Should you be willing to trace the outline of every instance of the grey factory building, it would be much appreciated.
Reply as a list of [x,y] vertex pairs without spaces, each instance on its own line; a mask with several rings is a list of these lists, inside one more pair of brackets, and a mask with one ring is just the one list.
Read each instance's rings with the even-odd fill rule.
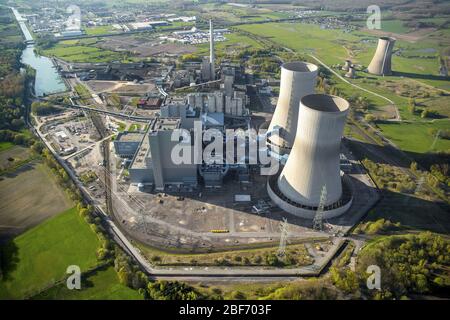
[[189,186],[193,187],[197,185],[197,168],[192,159],[191,164],[178,164],[174,163],[171,156],[173,147],[180,142],[171,140],[173,130],[181,128],[181,120],[178,118],[161,118],[152,122],[129,168],[130,178],[131,183],[152,185],[157,190],[162,190],[169,185],[178,187]]
[[123,158],[132,158],[135,154],[144,136],[144,133],[134,132],[129,132],[125,131],[118,134],[114,142],[114,147],[117,155]]

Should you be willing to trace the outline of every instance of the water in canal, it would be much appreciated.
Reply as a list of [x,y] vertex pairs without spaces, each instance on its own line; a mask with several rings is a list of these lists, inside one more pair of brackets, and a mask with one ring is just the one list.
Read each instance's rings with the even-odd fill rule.
[[[37,96],[41,96],[64,91],[67,89],[61,77],[50,58],[43,56],[37,54],[34,49],[34,45],[30,44],[22,51],[21,62],[28,65],[36,70],[35,87],[35,93]],[[25,38],[28,41],[34,41],[25,23],[25,19],[23,19],[18,11],[14,8],[12,8],[14,14],[21,28]]]

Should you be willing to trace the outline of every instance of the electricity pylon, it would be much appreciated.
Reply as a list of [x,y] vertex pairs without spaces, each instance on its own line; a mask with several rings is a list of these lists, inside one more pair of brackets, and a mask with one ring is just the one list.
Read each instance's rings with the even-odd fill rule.
[[281,222],[279,227],[281,232],[280,241],[278,251],[277,253],[278,257],[284,257],[286,253],[286,248],[287,238],[289,233],[287,219],[285,218],[283,218],[283,222]]
[[325,184],[322,188],[321,193],[319,204],[315,216],[313,220],[313,229],[322,231],[323,229],[323,213],[327,197],[327,192]]

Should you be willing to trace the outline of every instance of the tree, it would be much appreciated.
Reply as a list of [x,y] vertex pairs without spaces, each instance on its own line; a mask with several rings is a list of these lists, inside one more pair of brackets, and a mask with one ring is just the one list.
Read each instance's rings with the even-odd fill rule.
[[277,266],[281,263],[280,262],[278,258],[275,254],[272,253],[266,256],[266,264],[270,266]]
[[366,114],[365,116],[365,120],[368,122],[374,122],[376,119],[374,115],[370,114]]
[[232,299],[237,300],[245,300],[246,298],[245,294],[240,291],[233,291],[231,295]]
[[39,116],[43,116],[51,114],[60,111],[59,109],[51,105],[47,102],[33,102],[31,106],[31,108],[32,112]]
[[428,232],[423,232],[419,234],[386,237],[370,246],[366,247],[360,252],[358,260],[357,269],[359,276],[364,283],[367,277],[366,270],[369,265],[378,265],[382,271],[381,286],[385,292],[377,294],[373,292],[366,292],[370,295],[374,295],[374,298],[400,298],[411,293],[418,293],[433,292],[436,286],[436,282],[443,284],[446,289],[450,288],[450,277],[446,271],[446,267],[450,264],[450,257],[448,253],[450,249],[450,241],[444,237]]
[[203,298],[195,289],[184,283],[181,283],[177,281],[158,281],[151,283],[150,281],[147,285],[147,290],[150,299],[159,300],[195,300]]
[[335,267],[330,268],[331,278],[334,285],[341,290],[348,294],[356,292],[359,286],[357,276],[353,271],[348,268],[343,269],[339,269]]
[[128,271],[125,267],[121,267],[119,271],[117,272],[119,280],[120,283],[127,286],[130,284],[130,276]]

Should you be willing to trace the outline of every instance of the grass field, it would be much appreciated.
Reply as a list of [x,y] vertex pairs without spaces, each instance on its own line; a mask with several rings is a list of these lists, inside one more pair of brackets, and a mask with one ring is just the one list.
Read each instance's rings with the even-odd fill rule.
[[13,240],[13,244],[16,248],[15,259],[18,263],[6,274],[6,279],[0,282],[0,299],[20,299],[27,295],[42,289],[63,278],[66,274],[66,270],[69,265],[78,265],[82,271],[92,267],[97,264],[96,251],[99,245],[97,237],[87,224],[78,214],[74,207],[45,222],[17,237]]
[[[187,265],[210,266],[224,265],[235,266],[268,266],[265,259],[268,255],[277,253],[278,247],[260,248],[212,253],[196,254],[178,254],[165,252],[140,244],[136,244],[147,258],[155,264],[168,266],[173,265]],[[292,264],[288,266],[301,266],[313,264],[314,260],[309,254],[304,244],[295,244],[286,246],[286,254],[293,259],[294,259]]]
[[[258,48],[262,48],[262,45],[257,41],[244,35],[237,33],[231,33],[225,35],[227,41],[219,42],[215,43],[215,47],[218,52],[224,52],[231,53],[235,50],[239,50],[247,48],[252,48],[256,49]],[[209,50],[209,44],[205,43],[197,46],[197,54],[201,55],[204,54],[208,54]]]
[[[321,29],[320,25],[300,23],[267,23],[263,24],[242,25],[238,28],[266,38],[301,53],[312,53],[329,65],[340,63],[351,56],[353,62],[367,66],[370,62],[376,49],[377,36],[363,31],[355,31],[348,33],[338,29]],[[412,75],[424,83],[445,89],[450,89],[449,80],[430,77],[430,75],[437,75],[439,65],[437,58],[426,58],[424,54],[418,55],[411,54],[418,50],[425,50],[434,49],[437,53],[449,46],[448,29],[435,31],[422,40],[413,43],[398,39],[394,48],[403,50],[402,55],[394,55],[392,64],[394,71]],[[391,24],[399,24],[391,20]]]
[[32,298],[34,299],[57,300],[141,300],[142,298],[137,291],[120,284],[116,272],[113,267],[106,267],[96,271],[85,278],[82,277],[81,290],[69,290],[65,284],[58,285],[47,290]]
[[42,54],[49,56],[55,56],[69,62],[90,62],[95,63],[117,61],[125,61],[126,59],[123,54],[95,47],[95,43],[88,42],[89,44],[82,42],[81,43],[77,41],[70,40],[70,42],[61,42],[49,49],[44,50]]
[[0,142],[0,152],[4,151],[14,146],[14,144],[10,142]]
[[41,163],[35,161],[25,165],[11,173],[2,176],[0,182],[0,236],[7,237],[18,234],[29,228],[34,226],[54,215],[71,207],[72,205],[66,194],[59,186],[54,176],[47,166]]
[[85,31],[87,35],[100,35],[113,33],[118,31],[114,29],[113,30],[112,26],[106,25],[108,26],[98,26],[85,28]]
[[340,63],[346,59],[348,54],[342,44],[359,41],[359,37],[337,30],[327,30],[321,29],[319,25],[298,23],[267,23],[265,24],[240,25],[238,28],[248,32],[257,34],[300,53],[312,53],[323,59],[325,63],[333,64]]
[[441,121],[437,120],[433,122],[404,122],[398,123],[394,122],[388,123],[381,123],[377,124],[385,136],[393,141],[401,150],[419,153],[423,153],[433,151],[446,151],[450,150],[450,140],[442,139],[435,139],[435,135],[431,134],[431,129],[439,130],[448,129],[450,128],[450,121],[444,120]]

